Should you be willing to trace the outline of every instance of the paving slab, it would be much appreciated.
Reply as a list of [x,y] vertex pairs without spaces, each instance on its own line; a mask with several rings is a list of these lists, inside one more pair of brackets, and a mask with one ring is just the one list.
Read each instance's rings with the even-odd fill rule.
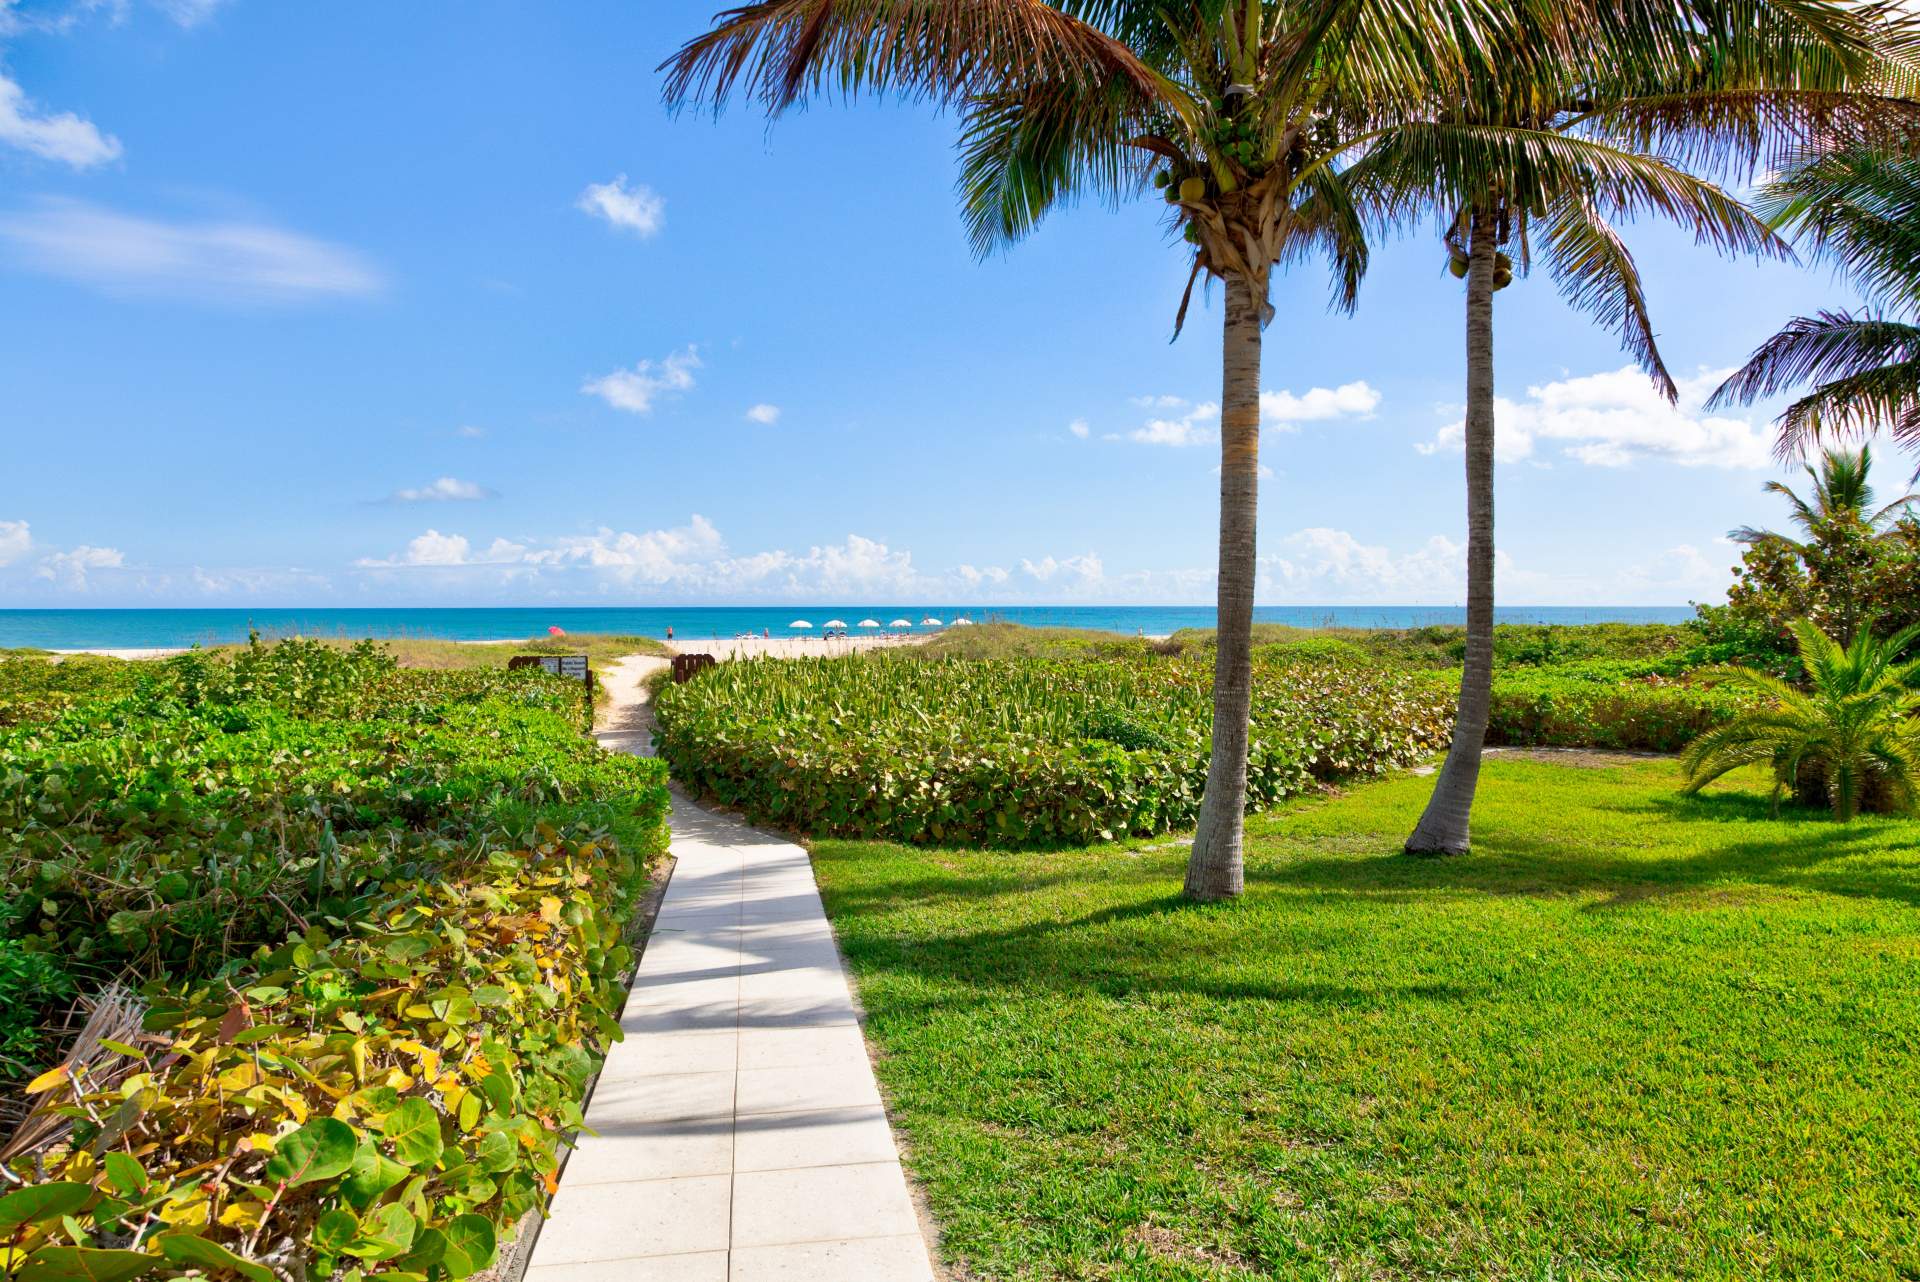
[[[625,1039],[612,1048],[585,1113],[589,1132],[578,1138],[534,1250],[526,1282],[933,1282],[935,1275],[859,1026],[859,1017],[804,849],[675,795],[670,821],[675,866],[621,1019]],[[602,742],[618,751],[649,751],[630,660],[606,676],[614,704]]]

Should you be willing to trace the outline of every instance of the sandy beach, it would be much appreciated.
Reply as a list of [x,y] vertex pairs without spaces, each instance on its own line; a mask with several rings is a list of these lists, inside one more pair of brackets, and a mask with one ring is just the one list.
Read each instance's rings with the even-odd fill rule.
[[789,658],[838,656],[880,649],[915,645],[927,640],[927,636],[899,636],[891,637],[855,635],[835,638],[811,637],[678,638],[666,644],[678,654],[707,653],[721,660],[758,657]]
[[[708,653],[722,660],[755,657],[793,658],[837,656],[883,648],[915,645],[925,642],[929,636],[853,636],[841,638],[807,637],[681,638],[665,643],[674,652],[683,654]],[[63,648],[50,651],[57,655],[93,655],[128,660],[144,660],[164,658],[188,652],[186,647],[151,647],[143,648]],[[499,638],[480,640],[462,640],[456,644],[482,646],[507,645],[523,642],[525,638]]]

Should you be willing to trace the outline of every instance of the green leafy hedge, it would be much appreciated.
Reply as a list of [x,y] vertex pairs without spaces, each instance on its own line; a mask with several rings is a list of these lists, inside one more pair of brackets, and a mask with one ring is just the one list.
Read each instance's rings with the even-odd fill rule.
[[271,1282],[277,1277],[462,1277],[492,1262],[497,1237],[552,1190],[559,1135],[582,1124],[578,1102],[599,1050],[614,1039],[631,957],[621,938],[633,884],[631,855],[553,837],[528,851],[500,850],[429,878],[389,882],[353,923],[317,923],[276,948],[262,948],[214,982],[148,985],[147,1035],[123,1047],[109,1075],[56,1068],[29,1087],[72,1121],[71,1136],[15,1170],[39,1177],[32,1186],[0,1198],[0,1228],[11,1227],[20,1280],[115,1277],[189,1269]]
[[[92,985],[131,974],[149,1008],[144,1034],[42,1073],[29,1088],[45,1114],[71,1128],[7,1163],[29,1185],[0,1198],[0,1265],[24,1282],[195,1272],[264,1281],[377,1273],[398,1278],[461,1277],[489,1262],[500,1234],[550,1189],[558,1136],[578,1123],[581,1087],[616,1029],[628,953],[620,938],[652,859],[665,848],[665,767],[603,752],[580,734],[580,687],[533,671],[403,672],[379,649],[287,642],[220,660],[196,654],[156,664],[0,663],[0,838],[0,983]],[[36,1054],[52,1050],[9,1024],[0,1033]]]
[[1661,675],[1665,666],[1655,661],[1595,661],[1544,668],[1500,671],[1494,678],[1489,723],[1489,742],[1505,745],[1575,747],[1669,752],[1678,750],[1700,733],[1729,719],[1743,706],[1737,694],[1700,680]]
[[[1009,847],[1084,843],[1125,833],[1150,834],[1193,822],[1204,783],[1209,749],[1211,671],[1203,662],[1153,656],[1118,659],[942,660],[882,653],[854,659],[731,662],[660,694],[658,750],[685,783],[759,821],[810,832]],[[1308,661],[1259,664],[1249,772],[1249,804],[1260,809],[1324,780],[1369,773],[1416,759],[1445,742],[1452,707],[1444,694],[1409,676]]]

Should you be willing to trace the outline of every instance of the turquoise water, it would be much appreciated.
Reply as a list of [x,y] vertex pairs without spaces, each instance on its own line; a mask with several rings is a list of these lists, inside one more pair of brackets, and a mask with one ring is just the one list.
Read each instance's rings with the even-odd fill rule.
[[[300,634],[351,637],[417,636],[458,640],[515,639],[547,634],[551,627],[579,633],[617,633],[664,637],[671,626],[676,639],[697,640],[770,632],[773,636],[817,635],[828,620],[847,621],[939,618],[949,624],[957,618],[1159,635],[1187,627],[1212,627],[1216,613],[1211,607],[1078,606],[828,605],[763,607],[281,609],[0,610],[0,647],[83,648],[181,647],[245,641],[251,627],[269,636]],[[1256,608],[1256,620],[1305,627],[1410,627],[1464,622],[1464,609],[1420,606],[1290,606]],[[1591,607],[1513,607],[1497,611],[1499,621],[1507,623],[1681,622],[1693,616],[1690,607]],[[799,618],[816,625],[809,631],[789,628]]]

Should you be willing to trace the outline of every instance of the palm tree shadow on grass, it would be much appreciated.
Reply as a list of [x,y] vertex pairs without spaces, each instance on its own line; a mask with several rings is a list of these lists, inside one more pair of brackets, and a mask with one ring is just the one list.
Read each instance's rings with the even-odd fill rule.
[[[1585,909],[1591,911],[1745,885],[1813,891],[1851,897],[1885,899],[1920,907],[1920,867],[1900,859],[1870,823],[1837,826],[1815,810],[1783,808],[1780,818],[1789,822],[1788,833],[1728,840],[1670,856],[1652,857],[1602,844],[1585,847],[1501,825],[1485,825],[1472,857],[1418,862],[1400,859],[1383,831],[1378,856],[1364,859],[1313,857],[1266,862],[1248,876],[1250,884],[1318,890],[1413,902],[1439,891],[1506,897],[1605,896]],[[1661,797],[1597,809],[1646,818],[1730,826],[1770,820],[1773,810],[1764,796],[1729,794]],[[1834,866],[1879,851],[1884,860]]]
[[[1476,986],[1456,982],[1354,983],[1250,978],[1221,973],[1222,958],[1199,933],[1208,917],[1227,928],[1249,929],[1245,916],[1231,904],[1200,904],[1185,898],[1176,891],[1068,917],[1030,920],[1002,927],[953,932],[934,939],[843,938],[842,944],[859,973],[885,973],[965,985],[964,995],[948,987],[887,1003],[890,1018],[905,1011],[980,1005],[999,996],[1044,992],[1091,994],[1117,1000],[1170,995],[1220,1002],[1261,1002],[1348,1009],[1380,1008],[1398,1001],[1465,1001]],[[1140,937],[1128,927],[1184,920],[1192,920],[1197,932],[1178,941],[1148,939],[1136,949],[1119,942]],[[828,898],[830,916],[861,912],[855,900],[884,907],[885,896],[857,896],[835,893]],[[1177,887],[1177,875],[1162,875],[1153,880]]]

